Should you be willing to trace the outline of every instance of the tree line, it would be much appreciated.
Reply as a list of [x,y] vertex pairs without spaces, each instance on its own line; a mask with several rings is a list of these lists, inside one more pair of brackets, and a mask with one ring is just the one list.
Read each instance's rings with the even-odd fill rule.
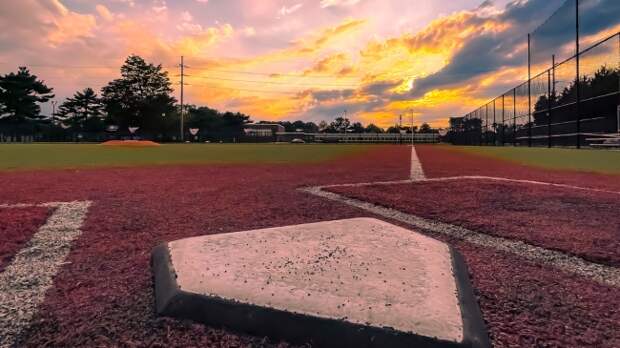
[[[0,134],[37,135],[37,140],[71,140],[82,139],[99,140],[103,137],[129,136],[129,127],[139,127],[140,137],[164,141],[173,141],[179,139],[181,109],[173,95],[172,81],[160,65],[155,65],[136,55],[130,55],[120,69],[120,77],[111,81],[98,92],[89,87],[76,92],[60,104],[50,115],[42,115],[40,104],[52,101],[55,97],[53,89],[35,75],[26,67],[19,67],[17,71],[0,76]],[[229,141],[243,136],[243,126],[251,121],[250,116],[241,113],[223,112],[205,106],[188,105],[184,106],[185,132],[192,128],[200,129],[201,139],[208,139]],[[397,125],[384,129],[372,123],[365,126],[360,122],[353,122],[343,117],[338,117],[330,122],[278,121],[289,132],[301,131],[311,133],[321,132],[336,133],[342,132],[355,133],[387,133],[411,132],[410,128]],[[415,127],[414,132],[432,132],[429,124],[422,124],[419,129]]]
[[[372,123],[365,126],[360,122],[351,122],[347,117],[336,117],[333,121],[329,122],[323,120],[318,123],[310,122],[305,122],[300,120],[292,122],[288,121],[261,121],[257,123],[277,123],[284,127],[286,132],[326,133],[400,133],[402,132],[411,133],[411,127],[397,125],[391,126],[385,129]],[[428,123],[424,123],[419,127],[413,125],[413,132],[420,133],[433,133],[438,131],[431,127]]]

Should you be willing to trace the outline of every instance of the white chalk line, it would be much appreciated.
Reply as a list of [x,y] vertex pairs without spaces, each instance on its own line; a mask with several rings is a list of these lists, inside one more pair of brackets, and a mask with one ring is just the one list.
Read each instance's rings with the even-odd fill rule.
[[591,262],[569,254],[532,245],[521,241],[492,236],[467,229],[462,227],[427,219],[393,209],[326,191],[319,187],[300,188],[300,190],[316,196],[343,203],[372,213],[390,219],[402,222],[425,231],[437,233],[463,240],[476,245],[492,248],[519,256],[532,261],[540,262],[560,270],[586,277],[599,283],[616,287],[620,287],[620,269],[614,267]]
[[47,207],[55,209],[44,225],[40,227],[26,246],[16,254],[13,260],[0,275],[0,347],[10,347],[16,344],[19,337],[29,326],[39,307],[45,298],[45,293],[53,284],[53,279],[59,271],[71,249],[72,244],[82,233],[81,228],[91,204],[91,201],[77,201],[73,202],[55,202],[36,204],[1,204],[0,208]]
[[469,176],[458,176],[446,177],[428,178],[413,180],[409,179],[403,180],[381,181],[373,182],[349,183],[341,184],[336,184],[316,186],[322,188],[345,187],[356,187],[380,185],[408,184],[412,184],[430,182],[437,182],[463,180],[481,180],[500,181],[535,185],[557,187],[577,190],[620,195],[619,191],[601,189],[565,184],[554,183],[521,179],[515,179],[502,177],[482,176],[471,175]]
[[351,198],[324,190],[325,188],[346,187],[356,187],[380,185],[409,184],[463,180],[479,180],[500,181],[565,188],[569,189],[620,195],[619,191],[615,191],[564,184],[545,182],[540,181],[476,175],[430,178],[426,178],[414,146],[412,145],[410,179],[400,180],[339,184],[302,188],[302,191],[321,197],[336,201],[368,211],[381,216],[403,222],[418,228],[432,232],[439,233],[467,241],[480,246],[490,247],[507,252],[535,261],[541,262],[556,268],[584,276],[604,284],[620,287],[620,270],[615,267],[594,263],[572,255],[532,245],[527,243],[489,235],[469,230],[462,227],[425,219],[414,215],[401,212],[397,210]]
[[422,180],[426,178],[426,177],[423,170],[422,165],[417,155],[415,148],[412,144],[411,149],[411,153],[410,172],[410,176],[409,178],[414,181]]

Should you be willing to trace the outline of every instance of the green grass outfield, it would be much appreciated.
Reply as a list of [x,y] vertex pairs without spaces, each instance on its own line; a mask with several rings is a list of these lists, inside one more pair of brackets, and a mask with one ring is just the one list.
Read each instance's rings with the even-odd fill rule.
[[96,144],[0,144],[0,171],[13,170],[56,169],[94,167],[116,167],[154,165],[187,164],[228,164],[251,163],[305,163],[318,162],[335,159],[367,151],[371,145],[285,144],[170,144],[154,147],[131,148],[127,147],[107,147]]
[[620,174],[620,151],[585,149],[548,148],[508,147],[479,146],[450,146],[450,148],[460,151],[518,163],[532,166],[550,169],[580,171],[592,172],[608,174]]

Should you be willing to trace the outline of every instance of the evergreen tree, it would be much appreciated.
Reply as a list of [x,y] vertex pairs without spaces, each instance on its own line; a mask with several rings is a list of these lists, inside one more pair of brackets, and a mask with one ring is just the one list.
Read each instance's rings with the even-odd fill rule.
[[376,125],[372,123],[365,128],[365,132],[368,133],[384,133],[384,130]]
[[17,123],[23,123],[29,121],[34,121],[44,119],[40,115],[41,109],[39,103],[44,103],[55,97],[52,93],[53,89],[45,85],[44,81],[39,80],[36,75],[32,75],[26,67],[19,67],[17,73],[12,72],[0,77],[0,117],[4,122]]
[[121,69],[121,78],[112,81],[102,89],[102,98],[105,109],[115,123],[123,129],[127,129],[128,126],[139,126],[145,133],[166,133],[166,121],[164,115],[174,113],[175,98],[171,96],[172,91],[171,84],[167,72],[162,71],[162,66],[148,63],[141,57],[133,55],[127,58]]
[[58,117],[64,125],[82,129],[88,131],[98,131],[103,130],[102,110],[103,106],[93,89],[87,88],[82,91],[76,92],[73,97],[67,99],[59,108]]

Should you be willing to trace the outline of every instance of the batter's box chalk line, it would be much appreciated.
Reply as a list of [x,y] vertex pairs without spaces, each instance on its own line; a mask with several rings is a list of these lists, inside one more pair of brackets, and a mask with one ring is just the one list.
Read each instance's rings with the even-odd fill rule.
[[0,275],[0,347],[11,347],[17,344],[20,336],[29,326],[39,307],[45,298],[45,293],[53,284],[53,279],[60,270],[71,249],[71,245],[82,233],[82,226],[92,201],[74,201],[72,202],[53,202],[37,204],[0,204],[0,208],[48,207],[54,210],[45,223],[38,230],[24,248],[19,251],[11,262]]
[[395,220],[417,228],[421,231],[437,233],[463,240],[473,244],[498,250],[516,255],[529,260],[539,262],[557,269],[589,278],[599,283],[616,287],[620,287],[620,269],[615,267],[596,263],[566,253],[532,245],[525,242],[493,236],[467,229],[463,227],[427,219],[375,204],[326,191],[321,187],[308,187],[299,190],[316,196],[349,205],[388,219]]
[[326,188],[347,187],[357,187],[379,185],[386,185],[464,180],[481,180],[520,183],[525,184],[565,188],[575,190],[614,194],[620,195],[620,192],[608,190],[540,181],[487,176],[459,176],[432,178],[426,178],[414,146],[412,146],[410,179],[401,180],[368,182],[328,185],[302,188],[299,190],[319,197],[346,204],[383,217],[405,223],[421,230],[445,235],[469,242],[476,245],[487,247],[517,255],[526,259],[542,263],[560,270],[586,277],[602,284],[620,287],[620,270],[616,267],[595,263],[567,253],[536,246],[523,242],[489,235],[471,230],[458,226],[431,220],[368,202],[325,191]]

